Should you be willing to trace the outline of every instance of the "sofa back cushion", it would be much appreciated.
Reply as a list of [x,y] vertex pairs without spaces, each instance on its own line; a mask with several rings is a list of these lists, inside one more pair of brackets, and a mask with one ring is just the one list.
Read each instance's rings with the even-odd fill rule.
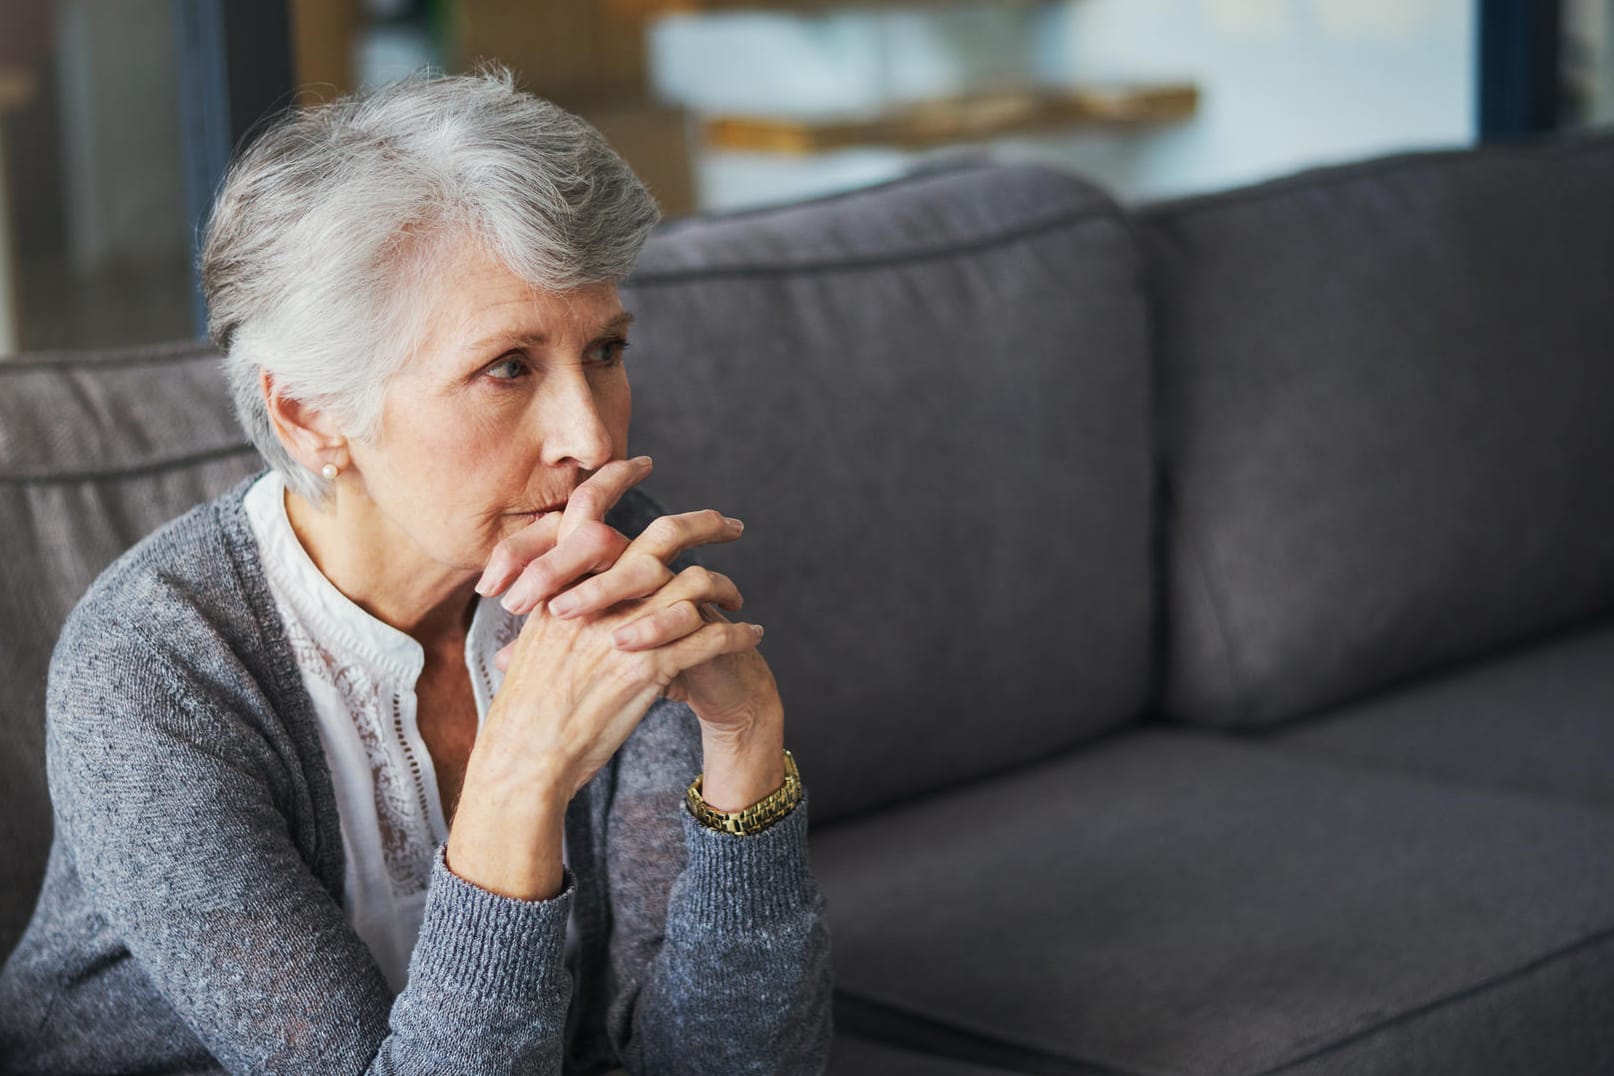
[[144,534],[262,466],[233,419],[215,354],[200,345],[136,349],[113,356],[90,354],[0,361],[0,651],[6,658],[0,686],[0,846],[0,960],[9,953],[32,912],[53,830],[43,764],[44,685],[50,653],[67,613],[102,569]]
[[1147,696],[1151,646],[1150,390],[1138,256],[1128,222],[1107,197],[1071,177],[1032,167],[993,166],[926,175],[805,204],[674,224],[651,239],[623,298],[637,318],[629,361],[636,396],[632,449],[657,458],[650,486],[670,511],[713,506],[747,521],[740,541],[700,551],[704,562],[733,576],[747,599],[740,617],[766,625],[763,646],[787,708],[787,731],[820,821],[1039,758],[1133,719]]
[[1240,191],[1149,207],[1141,214],[1154,280],[1168,478],[1168,710],[1181,717],[1221,725],[1254,725],[1285,719],[1614,608],[1614,138],[1602,138],[1541,148],[1412,155],[1313,173]]

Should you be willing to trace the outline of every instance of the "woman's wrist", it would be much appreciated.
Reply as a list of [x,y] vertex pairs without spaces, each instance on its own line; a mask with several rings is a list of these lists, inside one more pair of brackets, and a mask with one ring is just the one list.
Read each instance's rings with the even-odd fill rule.
[[714,727],[702,724],[703,768],[702,795],[707,804],[715,810],[727,812],[741,810],[764,799],[783,785],[785,777],[783,715],[781,706],[773,705],[760,712],[756,718],[741,727]]
[[445,860],[451,871],[462,879],[499,895],[525,900],[547,900],[559,895],[563,885],[563,836],[567,797],[532,785],[521,786],[495,780],[478,780],[474,772],[468,772],[451,826]]

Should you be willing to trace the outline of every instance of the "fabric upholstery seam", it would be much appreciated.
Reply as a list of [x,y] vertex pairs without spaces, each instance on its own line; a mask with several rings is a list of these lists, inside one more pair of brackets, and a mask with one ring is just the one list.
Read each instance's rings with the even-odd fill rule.
[[97,369],[125,369],[202,360],[215,365],[223,357],[205,341],[184,341],[168,345],[149,345],[145,348],[120,349],[110,354],[91,351],[54,350],[25,353],[18,357],[0,362],[0,377],[14,376],[45,371],[70,371],[85,366]]
[[1353,1033],[1306,1055],[1286,1061],[1275,1067],[1263,1070],[1252,1076],[1273,1076],[1370,1038],[1384,1031],[1432,1013],[1455,1003],[1490,991],[1497,987],[1526,976],[1548,965],[1614,937],[1614,926],[1595,932],[1556,950],[1535,958],[1518,967],[1498,974],[1483,982],[1462,988],[1444,996],[1397,1014],[1372,1026]]
[[[929,1013],[836,986],[835,997],[964,1036],[989,1047],[996,1046],[1028,1055],[1044,1058],[1050,1064],[1073,1070],[1077,1068],[1085,1070],[1084,1076],[1145,1076],[1139,1072],[1049,1051],[1045,1048],[1024,1045],[988,1032],[959,1023],[954,1019]],[[867,1032],[858,1031],[856,1036],[912,1052],[927,1052],[906,1044],[875,1038]],[[981,1064],[996,1064],[1007,1072],[1017,1071],[1007,1066],[1014,1062],[977,1062]]]
[[[1378,1034],[1466,999],[1485,993],[1614,937],[1614,928],[1606,928],[1488,979],[1397,1014],[1372,1026],[1350,1034],[1312,1052],[1251,1074],[1255,1076],[1275,1076],[1370,1038]],[[1076,1057],[1051,1053],[1045,1049],[1021,1044],[959,1024],[954,1020],[929,1014],[837,986],[836,995],[847,1000],[969,1037],[987,1046],[999,1045],[1007,1049],[1046,1057],[1051,1064],[1083,1066],[1117,1076],[1141,1076],[1132,1070],[1116,1068]],[[898,1048],[917,1049],[900,1043],[877,1040]],[[859,1033],[859,1037],[871,1038],[867,1033]]]
[[622,284],[627,289],[686,284],[712,280],[783,277],[838,272],[855,272],[908,264],[942,260],[1010,245],[1054,231],[1064,230],[1092,220],[1109,220],[1124,226],[1124,213],[1109,206],[1084,206],[1004,231],[948,246],[921,248],[898,253],[855,259],[811,261],[780,265],[741,265],[656,271],[640,276],[630,275]]
[[148,475],[170,469],[177,469],[257,451],[251,443],[243,442],[236,445],[224,446],[182,456],[166,458],[120,468],[54,473],[42,471],[20,471],[9,473],[0,472],[0,485],[23,486],[44,486],[115,480]]

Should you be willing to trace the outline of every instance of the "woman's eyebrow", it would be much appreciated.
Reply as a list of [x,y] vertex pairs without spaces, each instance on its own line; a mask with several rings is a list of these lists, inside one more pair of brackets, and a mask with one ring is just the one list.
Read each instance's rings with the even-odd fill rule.
[[[546,344],[548,340],[547,335],[541,332],[496,332],[468,346],[471,352],[480,352],[495,345],[509,345],[534,346]],[[625,330],[634,320],[634,315],[630,312],[624,311],[606,322],[595,332],[595,338],[611,332]]]

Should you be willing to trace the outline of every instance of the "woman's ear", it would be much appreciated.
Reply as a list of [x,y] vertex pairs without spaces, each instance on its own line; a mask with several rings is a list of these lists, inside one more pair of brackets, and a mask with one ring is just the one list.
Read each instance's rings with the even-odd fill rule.
[[267,412],[280,440],[294,460],[318,475],[327,463],[345,467],[347,463],[347,440],[329,413],[284,394],[272,374],[266,370],[260,370],[260,389],[263,394]]

